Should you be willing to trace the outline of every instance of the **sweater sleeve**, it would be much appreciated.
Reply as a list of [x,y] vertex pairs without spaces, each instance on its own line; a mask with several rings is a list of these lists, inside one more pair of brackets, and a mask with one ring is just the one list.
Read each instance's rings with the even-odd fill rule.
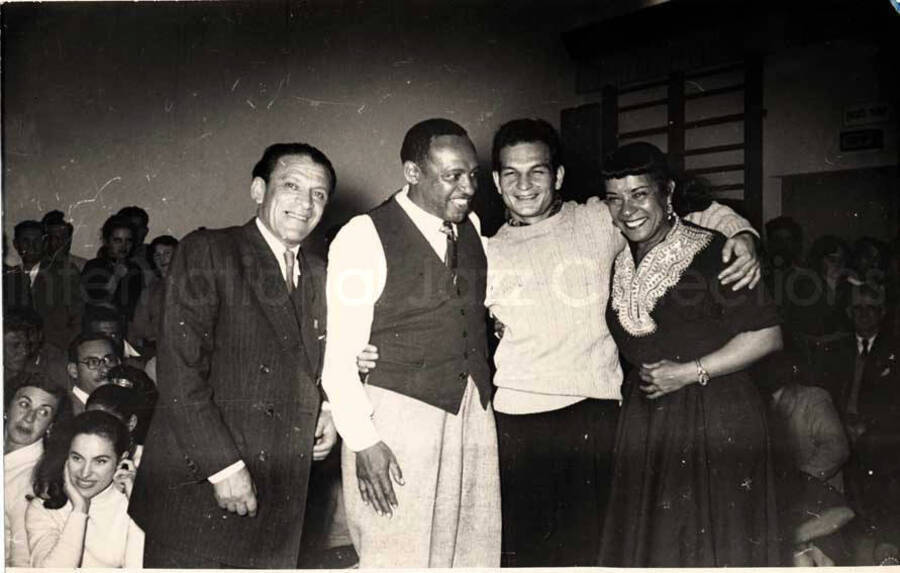
[[685,218],[692,223],[702,227],[720,232],[729,238],[741,232],[749,232],[759,237],[758,233],[746,219],[737,214],[734,210],[727,206],[713,201],[709,207],[703,211],[690,213]]
[[83,553],[87,521],[87,514],[71,511],[61,527],[51,511],[43,507],[43,500],[36,499],[31,502],[26,511],[26,529],[32,567],[53,568],[76,568],[80,566]]

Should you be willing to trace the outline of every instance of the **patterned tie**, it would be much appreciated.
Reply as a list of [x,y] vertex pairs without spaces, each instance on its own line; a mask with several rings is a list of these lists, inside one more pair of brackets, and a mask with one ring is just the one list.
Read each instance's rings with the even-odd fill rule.
[[456,284],[457,280],[457,238],[451,223],[448,221],[443,221],[440,231],[447,236],[446,243],[446,251],[444,259],[445,266],[450,272],[453,277],[453,283]]
[[289,294],[292,294],[295,288],[294,281],[295,254],[289,249],[284,251],[284,256],[286,271],[286,285]]

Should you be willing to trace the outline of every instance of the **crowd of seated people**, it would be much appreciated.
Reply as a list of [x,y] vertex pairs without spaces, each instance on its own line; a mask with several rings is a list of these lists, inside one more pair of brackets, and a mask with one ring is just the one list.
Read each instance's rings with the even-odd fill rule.
[[125,207],[106,221],[101,231],[102,247],[90,262],[71,253],[73,226],[60,211],[50,211],[40,220],[24,220],[14,227],[11,252],[4,236],[3,301],[4,450],[5,496],[4,510],[6,566],[26,567],[140,567],[144,535],[126,514],[128,496],[142,452],[142,446],[157,398],[153,365],[156,334],[164,292],[164,276],[179,241],[172,236],[161,235],[148,246],[143,243],[148,231],[148,214],[140,207]]
[[768,363],[766,391],[771,393],[771,424],[781,487],[779,493],[783,538],[793,552],[795,565],[896,565],[900,543],[900,465],[897,454],[900,449],[900,379],[898,333],[898,266],[900,245],[865,236],[851,244],[832,234],[817,238],[810,247],[804,262],[801,226],[790,218],[780,217],[767,223],[767,281],[782,312],[785,352]]

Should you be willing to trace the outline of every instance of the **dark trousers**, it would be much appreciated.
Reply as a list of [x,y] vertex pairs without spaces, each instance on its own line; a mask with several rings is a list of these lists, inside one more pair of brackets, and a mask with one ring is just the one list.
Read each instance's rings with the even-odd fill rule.
[[503,526],[503,565],[513,567],[595,566],[611,479],[612,454],[619,410],[618,401],[587,399],[563,409],[543,413],[520,415],[495,414],[497,423],[500,465]]
[[187,551],[164,544],[156,543],[149,536],[145,539],[143,568],[148,569],[218,569],[241,568],[236,566],[227,564],[198,554],[194,552]]

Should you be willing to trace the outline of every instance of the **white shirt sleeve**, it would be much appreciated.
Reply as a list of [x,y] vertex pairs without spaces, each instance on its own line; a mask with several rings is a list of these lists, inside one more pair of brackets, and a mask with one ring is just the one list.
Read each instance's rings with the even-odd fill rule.
[[219,483],[246,467],[245,463],[241,460],[239,460],[210,476],[207,479],[210,483],[215,484]]
[[383,246],[370,216],[362,215],[352,219],[341,229],[332,242],[329,252],[326,289],[327,297],[327,336],[322,375],[323,387],[331,406],[333,420],[346,445],[353,451],[360,451],[377,443],[380,439],[372,419],[373,410],[364,387],[359,378],[356,357],[369,341],[374,314],[374,305],[383,292],[387,270]]

